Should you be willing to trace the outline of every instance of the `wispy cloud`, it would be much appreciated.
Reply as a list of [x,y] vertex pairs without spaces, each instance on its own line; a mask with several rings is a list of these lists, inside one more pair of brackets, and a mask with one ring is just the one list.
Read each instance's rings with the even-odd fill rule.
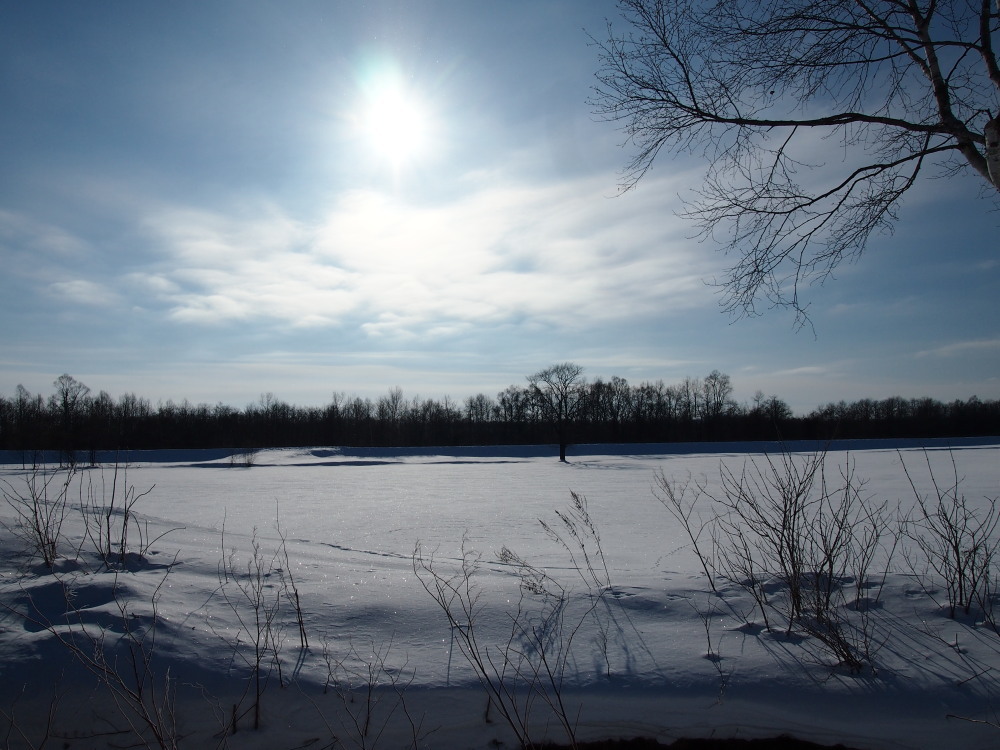
[[980,352],[986,353],[993,352],[1000,352],[1000,338],[956,342],[936,348],[917,352],[916,357],[943,357],[948,358],[961,356],[969,353]]
[[103,307],[112,306],[119,301],[118,295],[103,284],[88,280],[80,279],[51,283],[47,290],[49,295],[66,303],[79,304],[96,307]]
[[830,376],[836,374],[836,370],[830,366],[826,365],[820,365],[816,366],[805,366],[794,368],[774,371],[771,375],[775,377],[792,376]]
[[40,254],[46,257],[63,259],[81,255],[86,252],[88,244],[63,228],[45,222],[41,222],[21,213],[0,209],[0,246],[7,252],[30,250],[34,254]]

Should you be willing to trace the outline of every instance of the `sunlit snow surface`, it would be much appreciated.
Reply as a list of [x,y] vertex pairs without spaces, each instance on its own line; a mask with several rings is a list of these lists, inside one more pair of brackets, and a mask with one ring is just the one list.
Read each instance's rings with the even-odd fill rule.
[[[577,604],[588,594],[565,549],[547,536],[539,520],[558,528],[558,512],[572,507],[571,490],[586,497],[611,578],[602,630],[590,626],[576,635],[563,693],[581,740],[600,737],[761,736],[789,733],[814,741],[875,748],[988,748],[1000,745],[1000,717],[1000,635],[974,618],[949,619],[897,550],[874,617],[876,670],[851,675],[812,639],[765,630],[749,595],[730,583],[711,591],[686,536],[652,493],[655,471],[680,480],[692,477],[717,494],[721,463],[735,470],[762,456],[751,443],[731,452],[670,454],[625,446],[577,447],[566,465],[536,447],[430,451],[298,449],[260,451],[249,469],[215,453],[134,454],[118,465],[118,486],[150,493],[137,501],[132,557],[118,575],[98,565],[76,508],[91,490],[109,495],[116,476],[113,464],[80,470],[70,490],[71,507],[63,528],[62,555],[54,575],[29,556],[13,529],[14,510],[2,503],[2,603],[0,707],[14,748],[24,735],[36,744],[46,731],[46,714],[54,704],[51,747],[131,746],[135,738],[114,732],[127,726],[105,687],[81,671],[54,634],[81,630],[115,644],[123,631],[121,602],[138,627],[151,622],[154,597],[158,619],[152,669],[160,680],[168,671],[177,688],[176,719],[181,747],[288,748],[306,747],[482,748],[517,745],[463,658],[447,620],[413,574],[415,549],[444,573],[454,572],[464,549],[478,553],[482,614],[476,625],[481,642],[502,646],[508,641],[510,616],[522,596],[512,567],[497,560],[504,546],[566,585]],[[302,651],[293,609],[284,601],[279,615],[281,676],[273,672],[263,697],[260,730],[244,715],[234,735],[224,730],[248,683],[247,637],[226,597],[239,605],[238,593],[225,584],[224,562],[245,571],[256,538],[271,574],[265,585],[277,592],[284,567],[282,534],[311,646]],[[962,493],[973,503],[1000,496],[1000,443],[925,452],[911,447],[830,452],[827,471],[850,463],[872,501],[912,507],[915,494],[901,466],[904,460],[920,491],[931,492],[927,461],[946,484],[958,469]],[[366,692],[330,683],[331,665],[357,672],[374,662],[381,691],[365,736]],[[531,713],[533,740],[566,738],[543,701]],[[30,471],[11,463],[0,467],[8,491],[22,489]],[[141,556],[139,529],[146,540],[160,538]]]

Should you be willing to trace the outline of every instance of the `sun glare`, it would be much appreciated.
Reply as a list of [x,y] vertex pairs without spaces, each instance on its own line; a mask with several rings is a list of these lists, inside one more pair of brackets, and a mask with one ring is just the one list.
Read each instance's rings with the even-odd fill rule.
[[420,159],[427,152],[429,136],[429,116],[425,107],[415,92],[396,76],[388,76],[371,82],[364,95],[357,123],[360,134],[374,153],[397,169]]

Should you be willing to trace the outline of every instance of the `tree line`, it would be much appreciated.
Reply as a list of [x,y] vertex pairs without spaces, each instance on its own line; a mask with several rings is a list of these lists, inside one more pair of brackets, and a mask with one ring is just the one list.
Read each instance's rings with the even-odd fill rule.
[[406,396],[399,386],[376,398],[352,396],[336,391],[325,406],[303,407],[287,403],[268,392],[242,410],[226,404],[156,403],[129,392],[116,399],[103,390],[94,395],[87,386],[66,373],[55,380],[52,395],[32,394],[20,384],[12,397],[0,396],[0,449],[25,451],[52,450],[75,452],[177,448],[248,448],[335,445],[358,447],[559,443],[563,459],[568,444],[611,442],[672,442],[970,436],[1000,434],[1000,402],[972,398],[945,403],[931,398],[863,400],[825,404],[804,415],[795,415],[784,399],[758,392],[748,404],[735,401],[731,377],[714,369],[709,375],[668,385],[661,380],[632,384],[620,376],[585,380],[581,366],[563,362],[527,377],[525,385],[511,385],[493,396],[480,393],[459,401]]

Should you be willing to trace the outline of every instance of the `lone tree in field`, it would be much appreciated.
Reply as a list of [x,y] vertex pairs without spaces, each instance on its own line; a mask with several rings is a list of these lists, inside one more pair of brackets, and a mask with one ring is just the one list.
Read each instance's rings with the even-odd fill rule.
[[77,426],[84,412],[90,392],[90,388],[68,374],[63,374],[54,381],[55,392],[49,399],[50,410],[55,414],[59,415],[60,425],[59,447],[63,452],[63,457],[70,465],[74,465],[76,461],[75,453],[77,436]]
[[705,182],[685,210],[704,236],[726,236],[726,250],[737,258],[721,283],[726,311],[753,316],[761,304],[790,307],[801,324],[807,309],[799,294],[805,284],[824,280],[841,262],[860,256],[872,232],[891,230],[902,197],[924,171],[948,174],[971,170],[982,178],[985,192],[996,199],[1000,190],[1000,73],[995,46],[1000,43],[1000,0],[618,0],[629,30],[622,34],[609,22],[607,41],[596,41],[602,55],[593,105],[602,116],[620,123],[634,151],[621,186],[627,191],[641,179],[661,151],[702,153],[709,163]]
[[528,391],[544,418],[554,426],[560,453],[559,461],[565,462],[570,429],[573,421],[577,418],[583,406],[585,381],[583,377],[583,366],[567,362],[550,366],[528,377]]

